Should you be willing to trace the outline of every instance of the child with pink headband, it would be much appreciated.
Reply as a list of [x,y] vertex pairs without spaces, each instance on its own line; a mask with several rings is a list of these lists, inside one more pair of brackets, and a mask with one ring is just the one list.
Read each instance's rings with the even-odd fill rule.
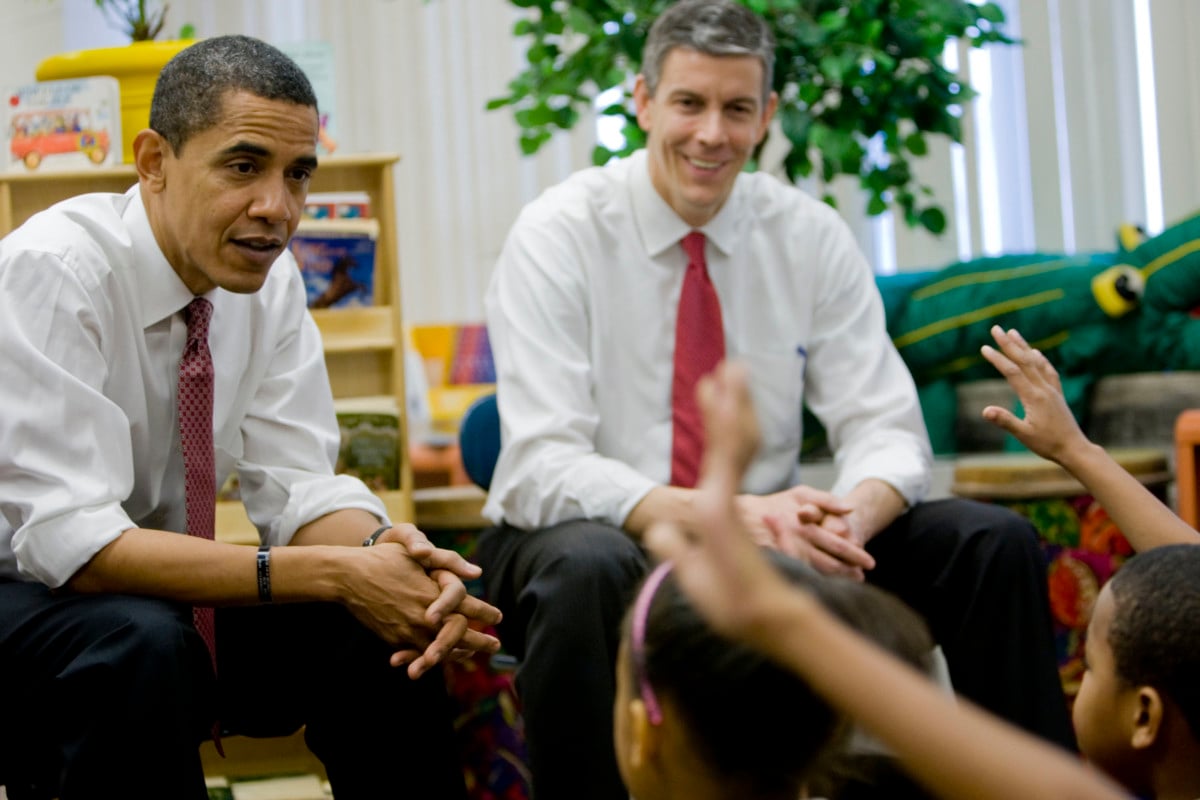
[[[706,623],[679,588],[669,562],[662,562],[647,576],[626,618],[618,657],[614,731],[618,765],[627,787],[636,800],[663,800],[667,798],[727,798],[731,800],[795,800],[802,796],[834,796],[834,788],[873,782],[880,763],[875,756],[850,754],[845,747],[849,725],[801,678],[758,653],[723,636]],[[763,553],[787,583],[807,590],[841,620],[924,672],[931,668],[932,640],[922,619],[899,600],[877,588],[854,581],[825,577],[801,562],[772,550]],[[888,798],[926,797],[905,781],[909,794],[894,785],[896,774],[887,772]]]

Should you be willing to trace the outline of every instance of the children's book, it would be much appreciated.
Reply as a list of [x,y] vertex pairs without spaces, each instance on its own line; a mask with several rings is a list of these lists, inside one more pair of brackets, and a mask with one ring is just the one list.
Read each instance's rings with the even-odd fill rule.
[[334,49],[332,43],[327,41],[306,41],[308,42],[279,43],[279,48],[297,63],[310,81],[317,98],[319,118],[318,151],[321,155],[332,154],[337,148],[337,135],[336,125],[338,117],[336,108],[337,94],[336,90]]
[[308,194],[303,211],[304,217],[308,219],[330,219],[367,218],[371,217],[370,198],[367,192],[319,192]]
[[495,369],[486,325],[482,323],[420,324],[412,327],[411,334],[414,346],[425,361],[429,386],[478,384],[491,384],[495,382]]
[[373,302],[376,244],[379,228],[378,219],[347,218],[343,219],[305,219],[301,221],[289,245],[304,278],[309,309],[371,306]]
[[375,491],[399,488],[400,415],[396,399],[390,396],[347,398],[334,400],[341,437],[336,473],[356,476]]
[[4,149],[0,156],[2,168],[9,171],[53,170],[89,168],[100,165],[113,165],[121,163],[120,90],[116,78],[107,76],[37,82],[16,87],[5,93],[6,101],[0,108],[0,132],[4,137]]
[[432,432],[456,432],[463,413],[478,397],[495,391],[495,369],[486,326],[480,323],[414,325],[410,332],[414,348],[419,353],[425,368]]

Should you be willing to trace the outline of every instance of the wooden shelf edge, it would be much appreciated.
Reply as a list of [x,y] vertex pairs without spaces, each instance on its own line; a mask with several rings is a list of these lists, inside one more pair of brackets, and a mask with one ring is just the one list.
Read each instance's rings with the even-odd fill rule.
[[336,353],[364,350],[390,350],[396,346],[396,341],[392,307],[387,305],[358,308],[334,309],[314,309],[310,312],[320,331],[325,351]]
[[414,503],[411,491],[401,489],[397,490],[386,490],[377,493],[383,501],[389,517],[393,523],[411,522],[414,518]]
[[481,512],[488,495],[475,485],[418,488],[412,493],[415,507],[415,524],[422,529],[483,529],[493,525]]
[[83,180],[127,178],[132,182],[137,181],[137,173],[133,165],[122,164],[87,168],[61,169],[19,172],[8,172],[0,173],[0,181],[13,183],[36,182],[44,183],[59,182],[70,182]]
[[202,742],[200,751],[203,768],[207,777],[243,778],[294,773],[298,774],[313,773],[323,779],[327,778],[323,763],[310,752],[304,740],[304,728],[287,736],[263,738],[240,736],[221,737],[226,756],[220,757],[211,741]]
[[217,540],[229,543],[258,546],[260,542],[259,533],[246,514],[243,504],[239,501],[219,501],[216,506],[215,530]]

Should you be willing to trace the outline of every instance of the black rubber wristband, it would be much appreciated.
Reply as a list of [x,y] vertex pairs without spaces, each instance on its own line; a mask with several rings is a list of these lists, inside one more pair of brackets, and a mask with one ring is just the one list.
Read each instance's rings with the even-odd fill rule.
[[375,531],[362,542],[362,546],[367,547],[373,546],[381,535],[392,529],[392,525],[385,525]]
[[262,546],[258,549],[257,556],[257,572],[258,594],[260,602],[265,603],[272,603],[272,595],[270,569],[270,546]]

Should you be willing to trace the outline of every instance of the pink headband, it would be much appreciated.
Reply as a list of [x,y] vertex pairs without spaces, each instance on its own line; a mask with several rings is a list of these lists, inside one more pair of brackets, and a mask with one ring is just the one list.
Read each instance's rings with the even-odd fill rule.
[[661,724],[663,718],[660,705],[648,678],[646,670],[645,637],[649,610],[655,595],[663,581],[672,568],[672,562],[664,561],[657,566],[646,579],[634,603],[631,630],[631,654],[641,696],[646,707],[649,721],[656,726]]

